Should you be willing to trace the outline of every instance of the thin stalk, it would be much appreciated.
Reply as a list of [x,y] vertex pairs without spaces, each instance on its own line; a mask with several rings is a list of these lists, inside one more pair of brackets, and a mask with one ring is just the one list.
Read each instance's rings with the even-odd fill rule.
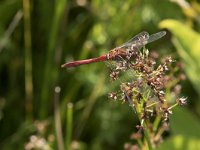
[[149,150],[153,150],[152,145],[151,143],[149,134],[147,126],[145,122],[144,123],[143,125],[144,129],[144,135],[145,139],[147,142],[148,148]]
[[155,102],[145,107],[147,108],[151,107],[159,103],[157,102]]
[[153,129],[155,132],[158,128],[159,124],[161,120],[161,116],[157,116],[155,120],[154,121],[153,125]]
[[175,103],[175,104],[168,108],[170,110],[177,106],[178,104],[179,103]]
[[[62,93],[67,93],[65,97],[64,95],[63,101],[61,103],[61,116],[62,120],[64,120],[66,116],[65,111],[67,102],[68,104],[71,98],[72,100],[72,98],[77,92],[80,86],[80,84],[74,84],[70,89],[66,89],[69,91],[65,92],[65,91]],[[69,83],[69,85],[73,85],[72,84],[74,81],[75,80],[70,80]]]
[[73,104],[71,103],[70,102],[67,106],[67,120],[66,135],[66,149],[68,150],[72,149],[70,148],[71,146],[72,132],[73,117]]
[[23,13],[21,9],[19,10],[18,10],[9,26],[5,32],[3,37],[0,41],[0,52],[2,52],[2,51],[5,46],[9,41],[10,36],[11,36],[17,26],[21,20],[23,16]]
[[62,133],[61,119],[60,114],[59,102],[60,92],[61,91],[60,87],[55,87],[54,102],[54,114],[55,126],[56,136],[58,144],[58,150],[64,150],[63,134]]
[[141,139],[138,139],[137,142],[140,147],[144,146],[143,145],[143,143]]
[[136,113],[140,122],[140,124],[143,128],[144,136],[146,143],[147,141],[148,150],[152,150],[153,149],[152,146],[150,139],[149,132],[148,133],[148,128],[145,121],[143,120],[145,119],[141,119],[140,115],[141,117],[141,108],[138,106],[136,106]]
[[159,139],[162,135],[165,130],[163,129],[165,128],[159,128],[159,129],[155,137],[155,139]]
[[31,46],[32,48],[31,35],[31,24],[30,11],[31,13],[30,6],[30,0],[23,0],[23,4],[24,20],[24,34],[25,58],[25,96],[26,102],[25,106],[27,118],[28,120],[32,120],[32,115],[33,107],[32,103],[33,95],[33,91],[32,74],[32,56],[31,52],[32,52]]

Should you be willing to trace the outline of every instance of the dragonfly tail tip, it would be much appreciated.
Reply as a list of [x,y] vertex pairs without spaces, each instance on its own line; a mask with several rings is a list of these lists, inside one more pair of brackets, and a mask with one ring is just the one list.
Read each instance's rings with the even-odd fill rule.
[[62,63],[61,68],[64,68],[66,66],[63,64]]

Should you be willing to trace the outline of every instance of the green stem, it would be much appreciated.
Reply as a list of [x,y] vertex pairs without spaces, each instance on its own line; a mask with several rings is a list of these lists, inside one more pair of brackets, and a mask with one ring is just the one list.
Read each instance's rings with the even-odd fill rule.
[[140,124],[143,128],[145,141],[147,142],[148,148],[150,150],[154,149],[152,147],[152,145],[150,140],[149,131],[148,133],[148,128],[145,121],[143,120],[145,119],[141,119],[140,115],[141,117],[141,112],[137,110],[140,110],[138,106],[136,106],[136,113],[139,119],[140,123]]
[[158,102],[154,102],[154,103],[149,104],[151,105],[146,106],[146,108],[152,107],[153,106],[157,104],[158,104]]
[[153,124],[153,131],[156,131],[158,128],[159,122],[160,124],[161,116],[157,116]]
[[70,102],[67,106],[67,120],[66,135],[66,149],[69,150],[70,150],[71,141],[72,137],[72,131],[73,117],[73,104],[71,103]]
[[24,20],[24,36],[25,54],[25,92],[26,102],[25,106],[27,118],[28,120],[32,120],[32,112],[33,108],[32,107],[33,91],[32,74],[32,56],[31,51],[32,53],[31,46],[32,46],[31,39],[31,25],[30,8],[30,0],[23,0],[23,4]]
[[144,131],[145,140],[147,141],[148,149],[151,150],[153,149],[152,146],[150,139],[150,138],[149,134],[148,129],[145,122],[144,123],[143,125]]
[[60,92],[61,90],[59,86],[57,86],[56,88],[55,86],[54,101],[54,113],[55,127],[56,135],[58,146],[58,150],[64,150],[64,144],[63,140],[62,127],[60,113],[59,98],[60,100],[59,96],[60,98]]
[[175,104],[168,108],[170,110],[177,106],[178,104],[179,103],[175,103]]

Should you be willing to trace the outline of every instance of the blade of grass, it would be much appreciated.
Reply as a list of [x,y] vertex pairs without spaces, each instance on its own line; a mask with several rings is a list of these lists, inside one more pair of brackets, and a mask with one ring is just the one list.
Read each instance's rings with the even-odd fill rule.
[[11,35],[12,34],[19,23],[23,16],[23,14],[22,10],[18,10],[11,23],[5,33],[3,39],[1,39],[0,44],[0,52],[2,51],[5,46],[8,42]]
[[30,4],[30,0],[23,0],[23,4],[24,18],[24,35],[25,53],[25,92],[26,102],[25,106],[27,118],[28,120],[32,120],[32,115],[33,107],[32,103],[33,95],[33,91],[32,74],[32,51],[31,46],[32,48],[31,37],[31,27]]
[[61,119],[60,114],[59,103],[60,91],[61,91],[60,87],[56,86],[58,87],[55,87],[54,102],[54,110],[55,114],[54,112],[55,124],[55,128],[56,134],[58,145],[58,149],[60,150],[64,150],[63,134],[62,133]]
[[67,108],[67,120],[66,135],[66,149],[69,150],[70,150],[72,136],[72,132],[73,118],[73,104],[72,103],[68,103]]
[[56,72],[57,72],[54,65],[53,66],[54,56],[54,51],[56,46],[56,42],[57,36],[60,20],[64,11],[65,5],[66,7],[67,0],[57,0],[55,6],[55,12],[53,18],[50,34],[48,43],[48,47],[46,60],[44,70],[43,86],[41,94],[41,102],[40,117],[43,118],[45,117],[48,111],[49,102],[48,101],[49,92],[52,85],[55,80],[56,76]]

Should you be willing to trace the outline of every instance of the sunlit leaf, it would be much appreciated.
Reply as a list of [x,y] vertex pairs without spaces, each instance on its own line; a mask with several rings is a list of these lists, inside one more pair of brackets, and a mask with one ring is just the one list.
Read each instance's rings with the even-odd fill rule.
[[167,140],[166,139],[166,143],[165,141],[158,150],[170,150],[168,149],[175,150],[195,150],[200,149],[200,139],[192,137],[183,136],[181,135],[176,135],[178,136],[174,136],[174,137]]
[[171,127],[173,133],[178,134],[182,134],[189,137],[189,136],[194,137],[200,137],[200,132],[196,132],[199,131],[200,131],[200,127],[199,125],[200,123],[198,119],[190,112],[184,108],[182,109],[178,108],[173,111],[173,115],[172,115],[170,127]]
[[176,48],[183,61],[185,66],[184,68],[189,78],[193,84],[196,89],[196,90],[200,95],[200,77],[199,79],[200,71],[200,34],[194,31],[194,30],[187,26],[185,24],[178,21],[172,20],[168,19],[170,20],[165,20],[160,23],[160,27],[163,28],[167,28],[173,35],[172,41]]
[[170,120],[171,120],[170,126],[171,130],[172,135],[173,134],[172,138],[167,139],[161,146],[159,149],[162,150],[166,150],[170,149],[177,150],[187,150],[200,149],[200,127],[199,125],[200,123],[196,117],[191,114],[193,113],[191,113],[184,108],[182,109],[178,108],[173,111],[173,114]]

